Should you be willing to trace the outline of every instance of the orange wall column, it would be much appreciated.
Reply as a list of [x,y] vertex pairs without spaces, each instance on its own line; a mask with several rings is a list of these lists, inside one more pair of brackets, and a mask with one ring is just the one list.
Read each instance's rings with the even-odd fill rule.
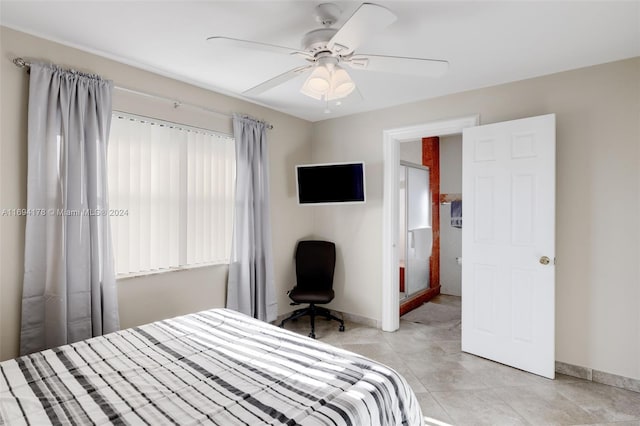
[[432,253],[430,260],[430,288],[434,288],[440,285],[439,269],[440,261],[440,205],[439,201],[440,195],[440,175],[439,152],[439,137],[422,138],[422,164],[429,168],[430,190],[431,192],[433,244]]

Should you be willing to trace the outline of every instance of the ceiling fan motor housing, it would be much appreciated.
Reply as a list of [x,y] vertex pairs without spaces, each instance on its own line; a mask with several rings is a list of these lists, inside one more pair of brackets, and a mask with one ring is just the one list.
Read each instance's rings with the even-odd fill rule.
[[338,30],[331,28],[322,28],[320,29],[313,30],[305,34],[302,40],[302,49],[314,55],[321,52],[332,52],[327,46],[328,43]]

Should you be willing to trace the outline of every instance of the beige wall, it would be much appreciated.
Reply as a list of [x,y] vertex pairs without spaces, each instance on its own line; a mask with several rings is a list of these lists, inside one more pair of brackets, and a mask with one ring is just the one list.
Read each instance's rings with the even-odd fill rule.
[[[248,113],[273,124],[275,128],[269,132],[270,178],[275,282],[281,314],[290,310],[286,293],[293,283],[292,259],[296,240],[312,234],[312,220],[308,211],[297,205],[293,173],[295,164],[310,162],[311,123],[265,108],[154,74],[84,52],[1,27],[0,84],[1,101],[0,106],[1,139],[0,160],[0,208],[26,207],[27,150],[26,145],[28,77],[26,72],[14,66],[11,61],[15,57],[35,58],[82,70],[98,73],[114,81],[116,85],[180,100],[227,113],[236,112]],[[128,327],[159,319],[213,307],[223,306],[225,302],[227,266],[217,266],[118,280],[122,327]],[[0,275],[0,360],[15,357],[18,347],[24,244],[24,218],[0,217],[1,246]],[[116,91],[114,95],[114,109],[205,127],[231,133],[231,118],[201,112],[187,107],[173,108],[173,104]]]
[[400,160],[420,165],[422,165],[422,140],[417,140],[413,141],[409,141],[399,144],[399,156]]
[[[440,274],[441,294],[461,296],[461,265],[457,263],[456,258],[462,255],[462,230],[451,226],[451,205],[440,205]],[[440,194],[458,194],[462,192],[462,135],[451,135],[440,138],[439,150],[440,154]]]
[[640,132],[638,121],[640,110],[640,59],[636,58],[552,75],[341,118],[314,123],[313,130],[312,157],[314,162],[365,160],[367,177],[367,204],[317,209],[314,232],[336,241],[342,256],[342,266],[335,283],[337,295],[332,307],[377,320],[381,319],[382,203],[383,174],[382,130],[477,114],[483,124],[551,113],[557,113],[557,224],[556,359],[560,361],[640,379],[640,307],[639,232]]

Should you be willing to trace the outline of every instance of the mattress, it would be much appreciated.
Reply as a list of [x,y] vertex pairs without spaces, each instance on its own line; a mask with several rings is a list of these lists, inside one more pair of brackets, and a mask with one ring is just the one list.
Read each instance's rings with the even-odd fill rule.
[[422,414],[415,395],[401,375],[384,365],[347,351],[296,334],[227,309],[213,309],[140,326],[6,361],[0,363],[0,424],[145,424],[149,425],[174,424],[257,425],[261,424],[296,425],[423,425]]

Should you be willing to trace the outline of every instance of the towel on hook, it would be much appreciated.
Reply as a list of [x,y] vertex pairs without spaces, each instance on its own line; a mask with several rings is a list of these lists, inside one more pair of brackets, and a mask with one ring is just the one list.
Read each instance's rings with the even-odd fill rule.
[[451,227],[462,228],[462,200],[451,201]]

